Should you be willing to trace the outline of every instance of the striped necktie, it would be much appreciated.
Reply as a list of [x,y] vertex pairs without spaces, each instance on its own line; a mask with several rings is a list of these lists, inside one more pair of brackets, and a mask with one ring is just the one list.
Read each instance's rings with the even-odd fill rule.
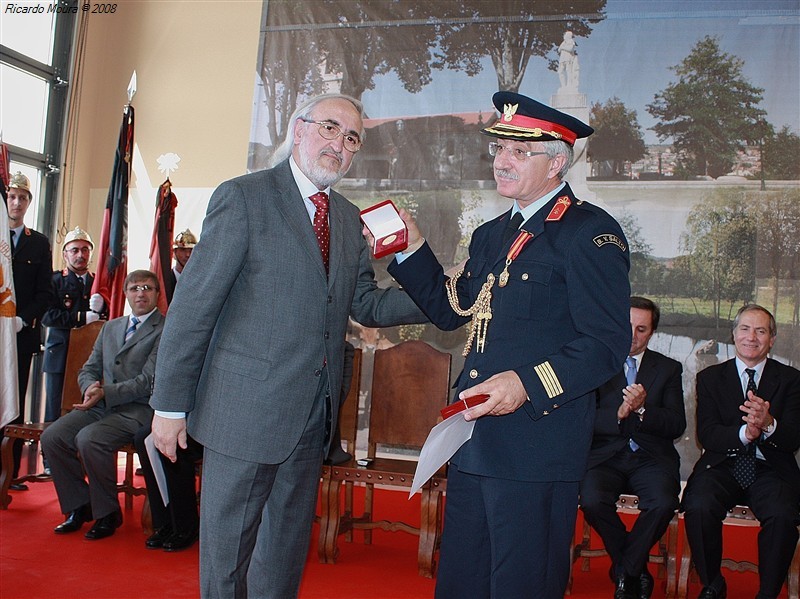
[[126,331],[124,341],[127,342],[133,335],[137,329],[138,325],[140,324],[140,320],[136,316],[132,316],[130,320],[130,324]]

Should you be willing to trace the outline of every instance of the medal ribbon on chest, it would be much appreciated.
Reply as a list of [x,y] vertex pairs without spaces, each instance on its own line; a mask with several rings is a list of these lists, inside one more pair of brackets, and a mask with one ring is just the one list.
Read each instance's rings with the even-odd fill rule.
[[[476,352],[483,354],[489,322],[492,317],[491,301],[492,297],[492,290],[495,280],[495,275],[490,272],[487,276],[486,282],[482,286],[474,303],[471,307],[465,310],[460,307],[457,294],[457,280],[463,273],[463,267],[445,283],[448,300],[454,312],[460,316],[471,316],[470,332],[462,354],[465,358],[469,353],[473,344],[476,340]],[[522,230],[510,248],[506,260],[505,266],[499,278],[499,287],[505,287],[509,278],[508,268],[524,247],[533,237],[532,233]]]

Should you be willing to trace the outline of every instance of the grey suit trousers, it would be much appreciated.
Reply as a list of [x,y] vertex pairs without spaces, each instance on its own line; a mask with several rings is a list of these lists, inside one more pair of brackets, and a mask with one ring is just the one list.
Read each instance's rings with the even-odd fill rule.
[[139,428],[152,420],[152,410],[147,404],[130,403],[108,410],[96,406],[88,411],[73,410],[60,418],[46,429],[41,438],[43,452],[50,466],[62,513],[66,514],[90,503],[94,519],[103,517],[120,509],[117,494],[117,451],[125,444],[132,443],[134,435]]
[[287,459],[279,464],[263,464],[245,461],[205,448],[203,467],[200,544],[201,596],[205,599],[289,599],[297,596],[309,545],[325,445],[326,421],[327,371],[323,370],[322,380],[305,429],[297,445]]

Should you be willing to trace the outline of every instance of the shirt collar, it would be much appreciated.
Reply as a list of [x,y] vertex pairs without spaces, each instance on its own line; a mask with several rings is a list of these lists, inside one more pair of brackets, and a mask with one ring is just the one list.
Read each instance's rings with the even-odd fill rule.
[[515,198],[511,216],[521,211],[523,218],[523,222],[527,221],[532,216],[538,212],[545,205],[563,189],[566,183],[562,182],[559,186],[544,196],[524,208],[520,208],[517,200]]
[[[737,370],[740,380],[745,380],[744,377],[746,376],[745,369],[750,368],[737,356],[735,359]],[[764,369],[766,362],[766,358],[758,364],[752,367],[756,372],[754,376],[755,381],[757,385],[760,379]]]
[[[138,319],[139,323],[140,324],[144,323],[158,308],[156,307],[148,313],[141,316],[137,316],[136,318]],[[132,319],[134,315],[130,313],[129,318],[129,324],[131,323],[131,319]]]

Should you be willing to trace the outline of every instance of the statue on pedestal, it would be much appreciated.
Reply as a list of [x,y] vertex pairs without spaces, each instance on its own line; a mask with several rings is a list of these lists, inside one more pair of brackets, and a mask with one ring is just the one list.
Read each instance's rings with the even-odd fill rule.
[[577,90],[579,86],[579,63],[576,48],[577,45],[574,39],[571,31],[565,31],[562,42],[558,48],[559,55],[558,72],[562,90],[565,89]]

